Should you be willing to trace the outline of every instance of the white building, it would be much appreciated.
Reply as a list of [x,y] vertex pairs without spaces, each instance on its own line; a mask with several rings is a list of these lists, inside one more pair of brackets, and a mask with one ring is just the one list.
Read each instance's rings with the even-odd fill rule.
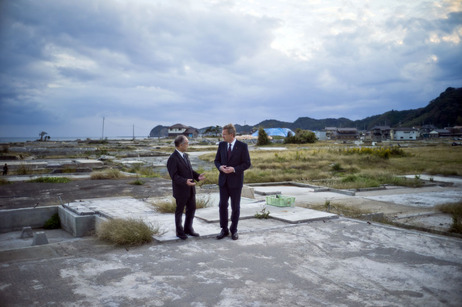
[[420,134],[418,130],[414,128],[393,128],[391,132],[391,136],[392,140],[398,141],[401,140],[417,140],[420,136]]

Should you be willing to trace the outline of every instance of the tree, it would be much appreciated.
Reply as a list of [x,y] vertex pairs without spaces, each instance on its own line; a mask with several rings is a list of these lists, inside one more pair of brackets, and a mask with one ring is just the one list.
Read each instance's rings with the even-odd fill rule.
[[290,132],[288,135],[284,140],[284,143],[287,144],[291,143],[294,144],[315,143],[317,139],[315,135],[312,131],[307,130],[297,129],[294,136],[292,136]]
[[211,126],[207,128],[204,132],[205,134],[210,133],[214,134],[214,136],[218,136],[221,133],[222,127],[217,125],[215,127]]
[[39,141],[43,141],[47,139],[45,138],[44,140],[44,136],[47,135],[47,132],[43,131],[39,133],[40,139]]
[[260,127],[258,131],[258,135],[257,146],[267,145],[271,143],[271,142],[265,130],[261,127]]

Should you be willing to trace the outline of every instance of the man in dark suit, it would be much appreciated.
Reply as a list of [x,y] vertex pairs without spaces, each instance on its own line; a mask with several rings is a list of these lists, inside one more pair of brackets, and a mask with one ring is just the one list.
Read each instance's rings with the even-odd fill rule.
[[[183,135],[179,135],[174,141],[176,149],[170,156],[167,162],[167,169],[172,180],[173,196],[176,200],[175,222],[177,238],[178,237],[183,240],[187,239],[187,235],[194,236],[199,236],[199,234],[195,232],[192,226],[196,208],[195,192],[195,181],[200,181],[205,179],[204,174],[199,174],[193,170],[187,154],[185,153],[189,145],[189,140]],[[186,208],[186,212],[184,228],[182,224],[182,216],[185,208]]]
[[[219,185],[220,197],[219,208],[221,232],[216,238],[220,240],[229,235],[230,231],[233,240],[238,240],[238,232],[237,228],[240,214],[240,203],[241,195],[244,179],[244,171],[251,166],[251,162],[247,144],[236,140],[236,129],[231,123],[223,127],[222,134],[224,142],[220,142],[214,162],[216,167],[220,171],[219,176]],[[228,230],[228,201],[231,197],[231,207],[232,211],[231,218],[231,226]]]

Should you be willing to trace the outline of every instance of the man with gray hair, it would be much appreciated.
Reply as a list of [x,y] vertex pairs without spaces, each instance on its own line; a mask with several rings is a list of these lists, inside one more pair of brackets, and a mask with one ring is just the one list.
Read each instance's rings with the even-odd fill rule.
[[[196,208],[196,202],[195,197],[196,191],[195,189],[196,181],[200,181],[205,179],[204,174],[199,174],[193,170],[186,151],[189,145],[188,139],[183,134],[176,137],[174,142],[176,149],[170,156],[167,162],[167,168],[172,181],[173,196],[176,200],[175,223],[177,237],[183,240],[187,240],[187,235],[199,237],[199,234],[195,232],[192,226]],[[184,228],[182,224],[182,216],[185,209],[185,217]]]

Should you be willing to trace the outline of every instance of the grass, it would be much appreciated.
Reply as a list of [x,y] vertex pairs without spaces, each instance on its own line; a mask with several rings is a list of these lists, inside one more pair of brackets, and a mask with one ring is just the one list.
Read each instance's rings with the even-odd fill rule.
[[140,245],[151,242],[153,240],[152,236],[160,233],[159,228],[147,224],[141,220],[133,219],[112,219],[101,223],[97,229],[97,235],[99,239],[121,246],[133,246]]
[[267,208],[265,207],[264,206],[261,210],[261,211],[255,213],[254,217],[258,219],[268,219],[270,214],[270,211],[265,209]]
[[152,203],[151,204],[155,207],[158,212],[163,213],[174,213],[176,208],[176,203],[174,198],[169,199],[171,200],[164,200],[156,201]]
[[123,173],[116,169],[105,169],[107,170],[93,172],[91,173],[90,178],[94,180],[111,179],[119,179],[127,177],[123,174]]
[[130,184],[135,185],[144,185],[145,183],[145,182],[139,179],[135,179],[137,180],[130,182]]
[[451,203],[437,206],[436,209],[437,210],[441,212],[451,214],[452,216],[453,223],[451,226],[450,231],[452,232],[461,234],[462,232],[462,201],[460,201],[456,203]]
[[41,183],[67,183],[71,181],[72,180],[66,177],[41,177],[34,179],[33,179],[26,182]]
[[317,205],[310,207],[311,209],[333,213],[347,217],[354,218],[362,218],[360,217],[364,215],[372,212],[366,210],[362,210],[358,208],[344,205],[339,203],[334,204],[329,201],[325,201],[324,205]]
[[[293,181],[314,184],[321,184],[328,187],[342,189],[354,189],[376,187],[383,185],[394,185],[414,187],[423,186],[423,181],[418,178],[406,179],[402,175],[415,174],[421,174],[451,176],[462,176],[462,148],[445,144],[429,146],[422,142],[411,143],[412,147],[400,148],[391,146],[373,147],[359,147],[329,142],[320,142],[313,145],[299,146],[286,146],[287,150],[282,151],[278,150],[250,151],[252,167],[246,171],[244,179],[246,183]],[[205,184],[216,184],[218,177],[218,171],[214,168],[206,172],[206,178]],[[200,156],[203,160],[213,163],[215,152]]]
[[45,229],[57,229],[61,228],[61,225],[59,215],[60,214],[56,213],[52,215],[52,217],[46,221],[43,227]]
[[134,165],[127,171],[131,173],[135,173],[139,176],[145,178],[155,178],[160,177],[162,176],[158,173],[154,171],[152,167],[144,167],[140,165]]
[[[156,209],[158,212],[163,213],[175,213],[176,207],[176,202],[175,198],[171,197],[171,198],[167,200],[163,199],[164,200],[158,200],[151,203]],[[203,197],[203,193],[200,198],[196,196],[196,209],[206,208],[212,206],[210,195]]]

